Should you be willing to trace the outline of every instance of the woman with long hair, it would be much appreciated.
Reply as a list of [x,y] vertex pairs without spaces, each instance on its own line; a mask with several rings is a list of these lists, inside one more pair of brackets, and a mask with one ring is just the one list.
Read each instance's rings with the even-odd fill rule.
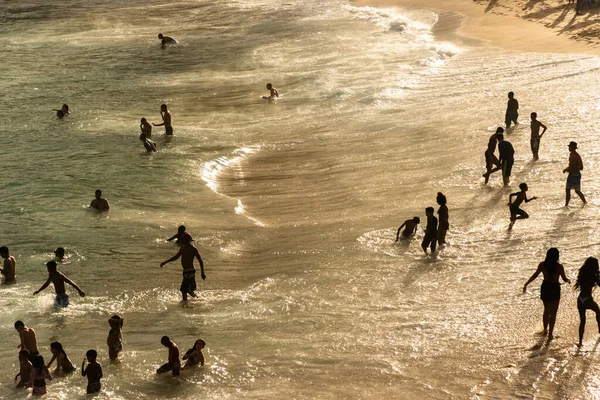
[[582,342],[586,321],[586,310],[590,309],[596,313],[596,319],[598,324],[599,332],[600,334],[600,309],[596,302],[592,299],[592,292],[595,286],[600,284],[600,276],[598,258],[590,257],[586,259],[583,265],[579,270],[578,276],[574,288],[580,290],[580,293],[577,299],[577,305],[580,317],[579,334],[579,341],[578,346],[582,346]]
[[446,196],[442,193],[438,192],[436,199],[437,204],[440,205],[438,212],[439,219],[438,234],[438,245],[446,245],[446,234],[449,229],[449,217],[447,204],[447,200]]
[[555,248],[550,248],[547,252],[545,260],[539,264],[536,271],[525,284],[522,290],[524,294],[528,285],[533,281],[542,273],[544,278],[541,287],[540,297],[544,304],[543,321],[543,335],[547,334],[549,339],[553,339],[553,332],[560,300],[560,288],[559,277],[562,277],[564,282],[570,283],[570,281],[566,276],[563,266],[559,262],[559,251]]

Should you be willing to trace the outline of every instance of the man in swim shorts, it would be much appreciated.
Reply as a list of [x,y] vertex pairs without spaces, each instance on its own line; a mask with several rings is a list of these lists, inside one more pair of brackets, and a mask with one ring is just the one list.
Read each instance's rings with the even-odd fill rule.
[[437,243],[437,239],[438,219],[435,217],[434,212],[435,211],[433,207],[428,207],[425,209],[427,218],[427,224],[423,240],[421,246],[427,256],[427,248],[430,247],[431,249],[431,254],[435,253]]
[[508,93],[508,100],[506,113],[505,117],[506,131],[510,130],[511,122],[514,122],[515,126],[519,123],[517,121],[518,117],[518,113],[519,105],[517,99],[514,98],[514,94],[512,91]]
[[569,205],[571,194],[571,190],[574,189],[576,193],[585,205],[587,202],[584,195],[580,190],[581,172],[583,169],[583,165],[581,157],[577,152],[577,142],[571,141],[568,146],[570,153],[568,167],[563,170],[563,173],[568,173],[566,184],[566,199],[565,208]]
[[195,258],[197,258],[200,264],[201,272],[201,276],[204,281],[206,278],[203,262],[197,248],[191,244],[191,237],[188,233],[184,233],[180,239],[181,247],[178,253],[171,258],[160,264],[161,268],[168,263],[176,260],[181,257],[181,262],[183,269],[183,277],[180,289],[183,301],[187,301],[187,296],[188,294],[193,297],[197,296],[194,292],[196,289],[195,272],[195,268],[193,264]]
[[499,141],[498,146],[500,158],[499,159],[502,169],[503,183],[506,188],[509,184],[513,163],[514,165],[514,149],[511,143],[505,140],[503,134],[498,134],[497,136]]
[[53,283],[55,289],[56,297],[55,301],[57,306],[64,308],[69,305],[69,297],[66,293],[65,282],[69,284],[76,289],[81,297],[85,297],[85,293],[73,282],[64,275],[57,271],[57,265],[55,261],[50,261],[46,264],[49,275],[47,281],[36,291],[32,294],[36,295],[48,287],[50,283]]
[[[530,142],[534,161],[539,159],[538,153],[539,149],[540,141],[544,133],[546,132],[547,128],[544,124],[537,119],[537,113],[532,111],[531,116],[531,137]],[[540,135],[540,128],[544,128],[543,129]]]
[[[509,208],[511,212],[509,229],[511,229],[517,219],[526,219],[530,216],[523,210],[520,207],[520,206],[524,200],[526,204],[527,203],[533,200],[537,199],[537,197],[533,197],[528,199],[526,193],[529,187],[524,183],[519,184],[520,192],[513,193],[509,195]],[[516,199],[513,201],[513,197]]]
[[178,346],[173,342],[172,342],[168,336],[163,336],[161,339],[161,344],[169,349],[168,358],[167,363],[163,365],[157,370],[157,374],[165,373],[171,371],[172,371],[173,376],[179,376],[181,367],[179,358],[180,354]]
[[497,134],[501,134],[505,131],[502,127],[498,127],[495,133],[491,135],[489,139],[487,148],[484,155],[486,164],[486,168],[487,172],[483,176],[485,179],[485,184],[487,184],[489,180],[489,176],[493,173],[501,170],[500,163],[498,159],[495,155],[496,146],[498,142]]
[[161,117],[163,121],[163,123],[159,124],[154,124],[154,123],[151,125],[158,126],[165,126],[165,134],[169,136],[174,134],[173,133],[173,129],[171,123],[171,119],[172,121],[171,115],[166,104],[162,104],[161,107]]

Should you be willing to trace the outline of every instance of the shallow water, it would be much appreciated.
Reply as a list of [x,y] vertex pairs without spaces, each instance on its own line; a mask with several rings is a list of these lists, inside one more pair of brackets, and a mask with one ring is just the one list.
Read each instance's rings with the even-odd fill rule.
[[[342,1],[181,1],[168,3],[132,0],[115,4],[103,2],[22,2],[0,6],[5,79],[0,82],[6,112],[0,139],[2,241],[17,259],[18,285],[2,286],[0,397],[25,398],[25,391],[14,391],[12,378],[17,372],[15,319],[36,329],[42,354],[48,359],[50,342],[59,339],[78,366],[87,348],[98,348],[105,373],[103,398],[441,398],[596,398],[599,386],[595,329],[590,320],[583,349],[576,351],[577,319],[574,293],[565,286],[556,331],[560,338],[545,346],[535,334],[542,323],[538,281],[523,296],[520,289],[550,246],[556,246],[571,279],[585,258],[598,253],[599,184],[594,177],[600,156],[594,143],[600,109],[597,87],[600,59],[578,55],[526,54],[487,48],[465,48],[435,40],[430,30],[437,18],[433,13],[355,8]],[[393,244],[396,226],[434,203],[437,190],[448,194],[451,221],[450,244],[435,257],[424,257],[417,242]],[[503,120],[507,91],[514,90],[521,104],[521,124],[508,137],[517,151],[511,190],[503,189],[498,175],[482,186],[483,156],[488,137]],[[176,252],[176,245],[164,242],[184,222],[204,258],[208,280],[199,283],[201,297],[183,308],[179,301],[180,266],[175,262],[161,270],[158,264]],[[84,299],[71,292],[71,307],[54,310],[51,290],[30,296],[46,279],[44,264],[57,246],[65,246],[70,259],[59,267],[88,293]],[[207,365],[174,379],[153,372],[167,357],[158,340],[166,333],[185,351],[198,338],[205,339]],[[584,161],[583,190],[591,204],[582,208],[576,198],[569,209],[562,208],[568,141],[577,140]],[[140,117],[159,123],[159,105],[165,101],[172,112],[175,137],[167,140],[159,127],[152,133],[160,152],[147,156],[136,136]],[[523,180],[540,199],[525,206],[531,217],[508,231],[507,195]],[[115,312],[125,316],[125,350],[118,365],[106,361],[107,318]],[[84,398],[84,377],[59,377],[48,384],[48,399]],[[540,162],[530,161],[527,116],[533,110],[550,128],[542,140]],[[113,206],[109,214],[99,215],[86,208],[98,187]],[[175,36],[182,45],[160,50],[157,32]],[[282,99],[272,102],[261,100],[267,81],[279,89]],[[73,115],[58,121],[51,110],[67,102]]]

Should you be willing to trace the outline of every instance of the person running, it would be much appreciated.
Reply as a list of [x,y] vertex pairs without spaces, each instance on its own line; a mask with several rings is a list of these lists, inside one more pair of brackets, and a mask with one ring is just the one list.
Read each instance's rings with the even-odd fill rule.
[[174,377],[179,376],[181,367],[180,360],[179,358],[180,354],[178,346],[173,342],[172,342],[168,336],[163,336],[161,339],[161,344],[169,349],[168,354],[168,360],[169,361],[156,370],[157,374],[165,373],[171,371]]
[[57,271],[57,265],[55,261],[50,261],[46,264],[49,275],[47,281],[36,291],[32,295],[36,295],[48,287],[50,283],[53,283],[56,295],[55,304],[59,307],[66,308],[69,304],[69,296],[66,294],[65,283],[67,283],[77,290],[81,297],[85,297],[85,293],[73,282],[63,274]]
[[113,315],[108,321],[109,325],[111,328],[107,338],[107,342],[109,357],[112,361],[118,359],[118,354],[122,351],[123,347],[122,342],[122,332],[123,324],[124,320],[118,315]]
[[446,244],[445,238],[446,234],[449,229],[449,216],[447,204],[447,200],[446,196],[442,193],[438,192],[436,199],[437,204],[439,205],[438,212],[439,222],[437,243],[441,246]]
[[181,262],[183,269],[183,277],[180,289],[182,295],[183,301],[187,301],[187,296],[188,294],[193,297],[197,297],[194,292],[196,289],[195,272],[195,268],[193,264],[194,258],[197,258],[199,262],[201,270],[201,276],[204,281],[206,278],[203,262],[197,248],[191,244],[191,236],[185,232],[180,239],[181,247],[177,254],[159,265],[161,268],[168,263],[176,260],[181,257]]
[[277,98],[279,97],[278,92],[272,85],[273,84],[269,83],[266,86],[267,90],[271,91],[270,92],[269,96],[263,96],[263,99],[272,99]]
[[[531,149],[533,156],[534,161],[539,159],[538,153],[539,149],[540,141],[544,133],[546,132],[547,128],[541,121],[537,120],[537,113],[532,111],[531,116],[531,137],[530,141]],[[540,134],[540,128],[544,129]]]
[[32,396],[42,396],[46,394],[46,379],[51,380],[53,379],[48,369],[44,364],[44,358],[40,355],[36,355],[38,356],[33,357],[32,364],[32,370],[30,375],[30,379],[27,385],[32,387]]
[[168,110],[168,106],[166,104],[162,104],[161,107],[161,117],[163,121],[163,123],[159,124],[154,124],[154,123],[151,125],[158,126],[165,126],[165,134],[169,136],[174,134],[173,133],[173,129],[171,124],[172,122],[172,118],[171,114]]
[[140,127],[141,133],[145,133],[148,138],[151,138],[152,130],[152,126],[151,124],[147,122],[146,118],[141,118]]
[[51,342],[50,346],[52,357],[47,366],[48,369],[56,359],[57,363],[57,366],[54,372],[57,373],[61,370],[66,374],[74,372],[76,368],[68,357],[60,342]]
[[[96,350],[91,349],[86,352],[86,357],[83,361],[81,366],[82,376],[87,377],[88,383],[86,390],[87,394],[96,393],[101,392],[101,378],[103,377],[103,373],[102,366],[97,361],[97,354]],[[85,366],[86,362],[86,358],[89,363],[87,367]]]
[[404,227],[404,231],[402,233],[402,239],[408,239],[410,238],[416,233],[417,227],[420,222],[420,218],[416,215],[413,219],[407,220],[399,227],[397,231],[396,242],[398,242],[400,238],[400,232]]
[[165,48],[169,45],[175,45],[179,43],[177,40],[172,37],[166,36],[159,32],[158,37],[161,41],[161,48]]
[[494,155],[498,141],[498,134],[503,134],[504,130],[502,127],[498,127],[495,133],[491,135],[488,142],[488,146],[485,152],[486,172],[483,176],[485,179],[485,184],[487,184],[489,180],[489,176],[493,173],[501,170],[499,159]]
[[427,256],[427,248],[431,246],[431,255],[435,252],[437,241],[437,237],[438,219],[434,215],[434,207],[428,207],[425,209],[427,217],[427,225],[423,240],[421,246]]
[[102,191],[99,189],[95,191],[95,199],[91,201],[90,206],[90,208],[92,208],[96,209],[100,211],[107,211],[110,209],[110,205],[106,199],[102,198]]
[[142,133],[140,136],[140,140],[142,141],[145,148],[147,152],[148,153],[157,152],[156,143],[148,139],[146,134]]
[[[534,196],[528,199],[526,194],[528,187],[526,183],[519,184],[520,192],[516,192],[509,195],[509,207],[511,216],[510,217],[510,222],[509,229],[513,229],[512,228],[514,224],[517,219],[526,219],[530,216],[523,210],[520,207],[520,206],[524,200],[526,204],[527,203],[538,198]],[[513,197],[516,199],[513,201]]]
[[599,331],[600,334],[600,309],[599,307],[592,297],[592,292],[595,286],[600,284],[600,276],[598,258],[590,257],[586,259],[583,265],[579,270],[574,289],[579,289],[580,293],[577,299],[577,306],[580,318],[579,333],[579,341],[578,346],[581,347],[586,323],[586,310],[590,309],[595,312]]
[[9,255],[9,250],[5,245],[0,248],[0,257],[4,259],[3,264],[1,269],[0,267],[0,272],[4,277],[4,283],[11,283],[15,282],[16,274],[16,262],[15,258]]
[[563,170],[563,173],[568,173],[566,184],[566,198],[565,207],[568,207],[571,196],[571,191],[573,188],[584,204],[587,203],[585,196],[580,190],[581,176],[581,172],[583,169],[583,163],[581,158],[577,151],[577,142],[571,141],[568,146],[570,153],[568,167]]
[[15,328],[19,334],[20,340],[20,344],[17,348],[28,350],[30,355],[30,361],[32,361],[35,356],[39,355],[37,344],[37,340],[36,336],[35,331],[31,328],[26,327],[22,321],[19,320],[14,323]]
[[523,293],[526,293],[527,285],[532,282],[542,273],[544,278],[541,287],[540,298],[543,302],[544,306],[543,319],[543,334],[548,335],[548,339],[552,339],[556,316],[559,305],[561,290],[559,280],[561,276],[564,282],[570,283],[570,281],[566,276],[563,266],[559,262],[559,250],[556,248],[550,248],[547,252],[544,262],[540,263],[536,271],[525,284],[523,288]]
[[511,90],[508,94],[509,101],[508,99],[506,114],[505,117],[506,130],[509,130],[511,126],[511,122],[514,122],[515,127],[518,123],[517,121],[518,117],[518,113],[519,105],[518,100],[514,98],[514,94]]
[[505,140],[503,134],[498,134],[497,136],[499,141],[498,145],[499,153],[499,158],[502,169],[503,183],[505,188],[509,185],[512,168],[514,163],[514,149],[511,143]]

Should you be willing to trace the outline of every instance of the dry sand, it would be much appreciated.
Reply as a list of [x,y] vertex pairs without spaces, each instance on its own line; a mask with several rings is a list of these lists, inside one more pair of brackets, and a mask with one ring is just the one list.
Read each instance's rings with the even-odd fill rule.
[[436,11],[440,17],[434,33],[438,36],[448,40],[461,41],[472,45],[478,40],[501,48],[525,51],[563,53],[576,53],[600,55],[600,6],[595,6],[590,10],[585,7],[583,15],[575,15],[575,6],[566,0],[353,0],[354,5],[361,6],[418,8]]

